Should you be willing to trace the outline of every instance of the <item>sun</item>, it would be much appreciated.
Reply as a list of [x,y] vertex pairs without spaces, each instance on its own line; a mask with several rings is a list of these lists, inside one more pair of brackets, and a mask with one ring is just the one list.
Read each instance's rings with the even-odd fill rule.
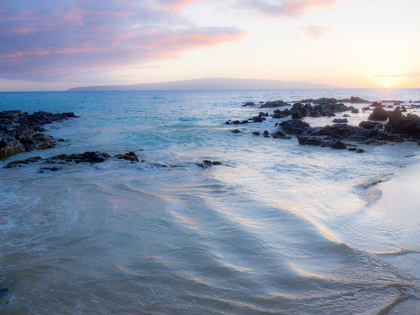
[[390,88],[391,87],[391,83],[389,82],[384,82],[384,88]]

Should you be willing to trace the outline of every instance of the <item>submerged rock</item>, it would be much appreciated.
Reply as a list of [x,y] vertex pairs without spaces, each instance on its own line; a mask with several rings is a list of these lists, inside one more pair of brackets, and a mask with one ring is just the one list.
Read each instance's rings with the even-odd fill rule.
[[235,134],[239,134],[241,131],[237,129],[232,130],[230,131]]
[[41,160],[43,159],[39,156],[35,156],[37,157],[32,157],[25,160],[18,160],[10,162],[3,167],[4,168],[11,168],[16,166],[20,167],[27,164],[36,162]]
[[44,172],[50,171],[54,172],[57,171],[62,170],[62,167],[43,167],[41,168],[40,168],[39,172],[42,173],[46,173]]
[[125,154],[121,154],[115,155],[115,158],[120,159],[122,159],[133,162],[139,162],[139,159],[137,155],[133,152],[129,152]]
[[110,156],[110,155],[106,153],[98,152],[92,152],[88,151],[80,154],[70,154],[72,155],[63,154],[51,157],[46,160],[47,163],[63,163],[67,162],[84,163],[100,163],[104,162],[111,157]]
[[219,161],[213,161],[207,160],[203,160],[201,163],[197,163],[197,165],[203,168],[207,168],[213,166],[217,166],[224,165]]
[[335,123],[346,123],[349,121],[345,118],[341,119],[339,118],[334,119],[332,122]]

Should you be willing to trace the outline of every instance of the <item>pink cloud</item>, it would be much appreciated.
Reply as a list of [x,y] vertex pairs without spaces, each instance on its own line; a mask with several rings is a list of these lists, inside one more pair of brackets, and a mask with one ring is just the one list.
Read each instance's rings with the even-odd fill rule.
[[161,0],[161,2],[160,2],[163,7],[166,7],[171,9],[178,10],[183,9],[183,8],[196,2],[200,2],[197,0]]
[[266,0],[238,0],[237,5],[241,8],[257,12],[268,18],[285,17],[296,18],[306,13],[310,10],[316,7],[331,7],[338,4],[339,0],[276,0],[272,1]]
[[112,68],[141,66],[147,63],[175,57],[185,51],[201,47],[207,47],[238,39],[247,34],[236,27],[202,27],[194,25],[179,14],[178,9],[193,2],[189,0],[167,0],[159,6],[152,2],[128,0],[106,0],[102,1],[70,0],[63,3],[50,2],[46,6],[44,2],[26,0],[8,1],[0,13],[0,42],[8,44],[0,46],[0,78],[45,81],[80,76],[82,72],[89,74],[93,72]]
[[303,36],[311,36],[315,39],[318,40],[326,33],[333,32],[334,30],[333,28],[329,26],[317,25],[311,25],[313,26],[305,27],[299,27],[296,32],[296,37],[299,38]]

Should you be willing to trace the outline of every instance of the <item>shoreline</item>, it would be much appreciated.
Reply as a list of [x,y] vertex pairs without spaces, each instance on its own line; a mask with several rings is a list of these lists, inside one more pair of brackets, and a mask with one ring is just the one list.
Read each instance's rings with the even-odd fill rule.
[[[420,193],[419,188],[420,180],[418,175],[420,174],[420,156],[417,156],[415,161],[413,161],[398,172],[391,180],[379,183],[377,187],[382,191],[382,196],[373,204],[368,206],[368,211],[374,214],[382,215],[393,219],[399,222],[413,232],[420,228]],[[408,273],[416,278],[416,282],[420,285],[420,245],[415,248],[415,244],[411,244],[410,248],[401,248],[401,251],[393,254],[385,255],[384,259],[393,266]],[[396,315],[411,314],[420,314],[420,299],[419,292],[411,292],[407,294],[412,296],[396,305],[384,314]]]

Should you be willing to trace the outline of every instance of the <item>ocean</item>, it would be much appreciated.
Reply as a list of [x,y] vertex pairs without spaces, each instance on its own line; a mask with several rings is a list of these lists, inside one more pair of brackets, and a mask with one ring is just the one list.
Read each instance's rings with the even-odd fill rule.
[[[76,164],[59,171],[40,173],[38,163],[0,171],[0,288],[8,288],[7,294],[0,295],[0,314],[350,314],[396,314],[400,307],[419,300],[420,218],[408,201],[384,203],[383,182],[391,187],[401,173],[408,170],[418,170],[420,146],[416,143],[401,143],[378,146],[361,146],[366,152],[362,154],[326,148],[299,145],[295,137],[290,140],[256,137],[254,131],[274,131],[276,119],[236,126],[223,124],[229,119],[244,119],[273,110],[241,106],[243,102],[283,100],[289,102],[322,97],[346,98],[355,96],[374,101],[389,100],[420,101],[420,89],[329,89],[322,90],[178,91],[68,92],[0,93],[0,111],[15,109],[26,111],[73,112],[81,117],[47,125],[45,133],[65,140],[52,149],[22,153],[0,162],[0,168],[10,161],[37,156],[45,158],[55,155],[99,151],[112,155],[134,151],[143,162],[137,163],[114,159],[96,165]],[[313,126],[330,125],[332,118],[305,118]],[[356,125],[370,114],[361,112],[348,118],[350,124]],[[220,161],[224,165],[203,168],[196,165],[204,160]],[[400,193],[396,196],[418,200],[420,196]],[[397,216],[402,211],[413,217]],[[366,104],[351,104],[359,109]]]

